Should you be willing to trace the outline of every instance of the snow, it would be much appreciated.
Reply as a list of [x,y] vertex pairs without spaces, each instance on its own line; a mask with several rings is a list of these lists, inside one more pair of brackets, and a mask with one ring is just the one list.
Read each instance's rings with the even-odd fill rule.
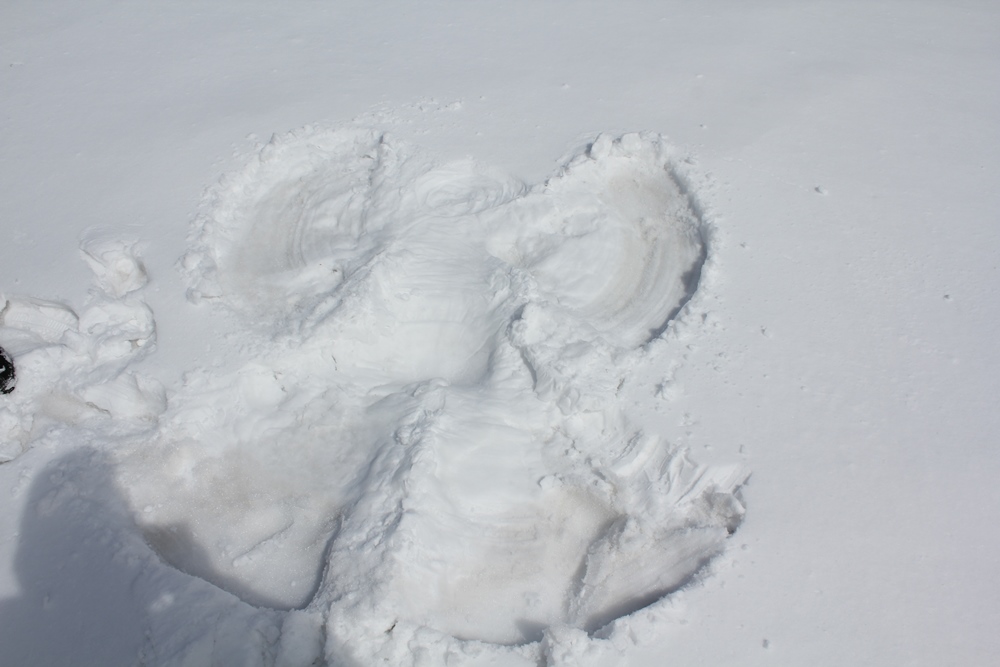
[[17,365],[16,387],[0,403],[0,664],[302,665],[333,664],[985,664],[997,653],[996,492],[999,303],[995,294],[998,248],[998,11],[989,3],[431,3],[410,7],[358,3],[135,5],[108,2],[77,8],[11,3],[0,11],[0,201],[0,343]]

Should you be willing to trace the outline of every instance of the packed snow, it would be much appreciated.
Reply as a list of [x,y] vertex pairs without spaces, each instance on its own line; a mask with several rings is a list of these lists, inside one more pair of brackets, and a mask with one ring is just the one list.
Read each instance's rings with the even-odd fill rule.
[[1000,248],[997,132],[1000,11],[985,3],[734,3],[424,3],[421,8],[349,2],[273,6],[251,3],[61,6],[9,3],[0,13],[0,497],[0,664],[295,667],[310,665],[700,665],[987,664],[999,651],[995,524],[1000,353],[991,336],[1000,320],[994,285]]
[[[289,612],[304,639],[259,645],[265,663],[290,650],[313,661],[402,659],[419,633],[434,632],[437,660],[469,643],[537,663],[546,629],[567,627],[604,637],[611,622],[654,603],[696,578],[743,519],[739,489],[749,474],[742,466],[700,467],[684,452],[631,423],[619,406],[619,389],[636,364],[663,364],[661,339],[695,294],[710,253],[712,226],[692,192],[692,172],[659,135],[600,136],[552,177],[534,187],[474,161],[440,163],[424,151],[369,128],[306,129],[272,139],[241,169],[210,190],[192,233],[192,249],[180,260],[194,302],[229,311],[236,323],[226,343],[240,350],[233,368],[193,369],[170,391],[133,368],[152,346],[156,321],[141,295],[148,278],[133,243],[88,237],[80,252],[95,274],[91,301],[78,316],[68,304],[7,298],[1,321],[5,340],[26,379],[5,409],[11,458],[45,437],[68,437],[81,430],[101,440],[135,526],[119,528],[131,557],[190,574],[187,585],[171,591],[171,607],[184,614],[206,581],[256,607]],[[143,659],[160,664],[177,658],[159,650],[178,630],[148,636]],[[59,508],[80,495],[72,483],[61,482],[49,504]],[[246,637],[236,635],[226,652],[244,648]],[[278,633],[280,614],[265,621]],[[82,520],[98,531],[100,518]]]

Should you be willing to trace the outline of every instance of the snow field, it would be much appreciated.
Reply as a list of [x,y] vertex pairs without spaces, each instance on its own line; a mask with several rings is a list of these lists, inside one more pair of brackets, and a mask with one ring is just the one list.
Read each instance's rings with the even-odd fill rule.
[[[999,5],[981,0],[946,3],[881,0],[869,3],[622,2],[482,3],[203,3],[196,10],[179,3],[5,3],[0,11],[0,172],[0,310],[6,310],[0,336],[19,372],[13,393],[0,395],[0,485],[0,665],[309,665],[330,654],[349,664],[779,667],[805,665],[988,665],[1000,654],[1000,580],[995,575],[998,510],[1000,349],[995,342],[1000,158],[998,60]],[[643,466],[646,440],[665,440],[705,466],[743,461],[754,470],[746,520],[691,584],[592,633],[569,625],[523,626],[539,642],[509,646],[453,638],[392,604],[425,591],[400,577],[382,580],[381,615],[319,600],[324,554],[301,558],[302,589],[247,574],[285,541],[328,543],[337,530],[341,492],[368,474],[316,446],[339,438],[372,443],[376,396],[324,380],[326,360],[294,362],[295,323],[212,305],[241,289],[230,272],[227,294],[193,307],[176,263],[198,240],[185,238],[204,187],[257,161],[245,143],[307,123],[349,120],[379,130],[410,160],[415,142],[448,161],[470,155],[502,170],[456,162],[435,165],[431,191],[467,193],[474,170],[488,181],[539,184],[592,141],[595,128],[658,130],[698,156],[697,168],[670,157],[707,239],[708,254],[694,295],[657,340],[597,371],[597,355],[541,377],[557,396],[562,380],[581,387],[629,368],[612,407],[627,414],[615,423]],[[94,225],[135,245],[149,283],[119,298],[93,286],[93,270],[80,257],[81,231]],[[108,322],[116,301],[136,324],[120,341],[143,340],[142,302],[155,314],[155,331],[128,361],[114,344],[95,362],[100,330],[78,325]],[[166,404],[132,398],[99,405],[81,394],[130,379]],[[217,565],[241,557],[256,541],[239,579],[223,577]],[[148,476],[139,454],[175,464],[158,477]],[[603,414],[599,392],[583,391],[575,404]],[[439,392],[447,400],[477,380],[459,378]],[[252,205],[223,186],[219,203]],[[291,165],[288,153],[276,153],[275,180]],[[210,475],[229,490],[213,497]],[[343,658],[353,636],[357,659]],[[374,610],[377,595],[356,597]],[[326,475],[332,490],[314,493]],[[258,533],[240,536],[241,521]]]

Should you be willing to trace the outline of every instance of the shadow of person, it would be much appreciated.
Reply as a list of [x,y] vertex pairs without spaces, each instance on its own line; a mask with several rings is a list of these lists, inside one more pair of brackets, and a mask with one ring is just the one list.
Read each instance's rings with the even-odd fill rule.
[[132,524],[124,499],[115,484],[111,465],[105,455],[93,449],[81,449],[58,459],[39,471],[33,482],[19,532],[19,542],[14,565],[20,588],[20,597],[0,601],[0,666],[42,665],[109,666],[135,663],[143,641],[142,612],[130,592],[137,569],[123,551],[123,527]]
[[251,606],[205,580],[184,573],[164,563],[149,546],[134,521],[125,496],[116,482],[114,466],[108,454],[84,446],[48,464],[35,475],[21,522],[14,564],[21,595],[0,601],[0,667],[106,667],[141,665],[249,666],[275,664],[282,614]]

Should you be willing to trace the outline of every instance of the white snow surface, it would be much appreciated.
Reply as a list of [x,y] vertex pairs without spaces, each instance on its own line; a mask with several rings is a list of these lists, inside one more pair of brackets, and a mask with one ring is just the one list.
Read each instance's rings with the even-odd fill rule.
[[426,3],[419,6],[340,3],[62,4],[8,3],[0,12],[0,343],[17,367],[16,385],[0,408],[0,665],[696,665],[988,664],[1000,651],[996,541],[1000,354],[996,345],[1000,119],[1000,10],[989,3],[877,3]]

